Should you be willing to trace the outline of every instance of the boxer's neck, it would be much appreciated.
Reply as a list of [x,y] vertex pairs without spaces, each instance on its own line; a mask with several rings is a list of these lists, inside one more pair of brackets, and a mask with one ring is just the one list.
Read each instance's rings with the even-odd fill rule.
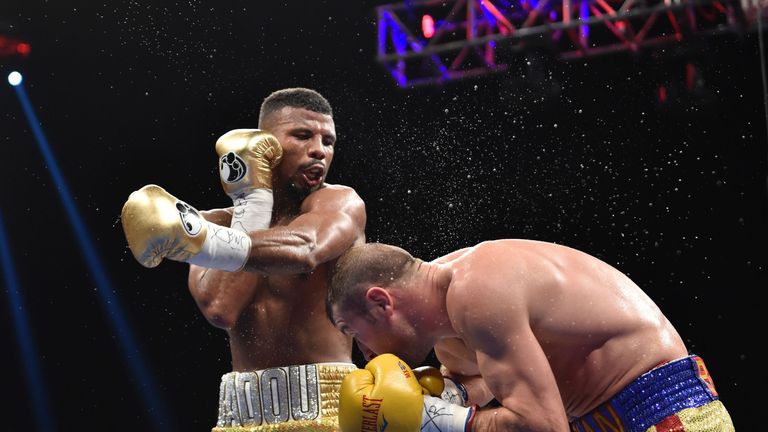
[[436,291],[444,294],[450,284],[452,273],[449,268],[439,263],[433,263],[420,261],[416,273],[422,276],[423,283],[427,284],[431,291]]
[[446,307],[446,294],[451,282],[452,274],[451,268],[439,263],[421,261],[414,276],[419,292],[426,293],[426,298],[420,299],[418,303],[420,305],[418,315],[423,316],[423,312],[428,312],[428,316],[433,316],[435,320],[430,320],[429,328],[422,328],[419,330],[427,332],[436,340],[448,337],[456,337],[456,333],[450,322]]
[[301,210],[301,206],[303,202],[311,193],[303,194],[294,189],[292,185],[276,184],[274,190],[273,221],[278,221],[284,218],[296,216],[300,214]]

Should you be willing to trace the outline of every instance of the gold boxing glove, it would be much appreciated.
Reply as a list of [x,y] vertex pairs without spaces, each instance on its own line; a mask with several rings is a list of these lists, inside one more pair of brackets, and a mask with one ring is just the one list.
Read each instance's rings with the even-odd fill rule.
[[234,206],[231,227],[245,233],[269,228],[272,216],[273,194],[272,169],[278,165],[282,157],[282,147],[274,136],[258,129],[235,129],[221,136],[216,143],[216,150],[219,156],[219,170],[221,183],[226,193],[233,201]]
[[205,221],[194,208],[173,196],[157,185],[147,185],[131,194],[122,209],[121,220],[128,245],[135,258],[144,266],[150,268],[157,266],[165,258],[223,270],[233,271],[241,269],[245,264],[249,255],[251,242],[249,237],[242,232],[219,226]]
[[222,185],[225,191],[233,200],[245,195],[256,188],[273,189],[272,170],[280,163],[282,156],[282,147],[274,136],[264,131],[257,129],[237,129],[228,132],[220,137],[215,144],[216,151],[219,156],[219,168]]

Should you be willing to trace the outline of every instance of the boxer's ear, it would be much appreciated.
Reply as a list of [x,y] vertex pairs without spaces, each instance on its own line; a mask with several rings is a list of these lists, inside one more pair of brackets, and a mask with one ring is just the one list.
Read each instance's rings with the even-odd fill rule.
[[384,288],[376,286],[373,286],[366,291],[366,301],[369,313],[377,319],[390,316],[393,311],[393,299],[390,293]]

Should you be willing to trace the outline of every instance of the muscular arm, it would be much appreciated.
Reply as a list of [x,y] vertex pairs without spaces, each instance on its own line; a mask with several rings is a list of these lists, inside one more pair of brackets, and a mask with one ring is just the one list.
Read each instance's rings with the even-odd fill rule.
[[[188,280],[188,287],[199,308],[204,314],[207,320],[214,326],[225,329],[231,328],[242,309],[253,297],[256,279],[258,275],[246,272],[227,272],[190,265]],[[215,209],[199,212],[207,221],[224,226],[229,226],[232,214],[232,208],[226,209]]]
[[[228,329],[233,326],[245,306],[252,302],[258,279],[264,275],[305,273],[310,271],[319,264],[335,258],[357,241],[363,238],[366,216],[363,202],[351,188],[329,187],[315,192],[304,200],[301,210],[302,214],[286,226],[250,233],[252,243],[251,256],[244,272],[229,272],[204,268],[192,265],[190,269],[188,283],[191,294],[210,323],[220,328]],[[225,226],[229,224],[224,210],[203,212],[205,219]]]
[[302,202],[301,214],[288,225],[250,233],[252,243],[250,257],[244,268],[248,271],[270,275],[277,274],[294,274],[310,272],[318,265],[336,258],[357,241],[363,239],[366,219],[364,203],[351,188],[328,187],[313,193]]
[[484,381],[492,392],[501,403],[503,407],[479,410],[474,423],[473,431],[514,431],[567,432],[569,427],[556,382],[544,353],[530,330],[522,329],[514,335],[515,342],[511,343],[498,340],[500,347],[493,347],[491,342],[478,352],[478,361]]
[[475,349],[480,373],[488,387],[503,407],[478,410],[473,427],[474,431],[567,431],[569,426],[556,381],[545,354],[530,327],[523,284],[528,282],[511,281],[507,278],[494,276],[490,268],[492,261],[487,269],[474,269],[480,274],[492,276],[473,278],[471,288],[464,288],[459,300],[463,304],[462,311],[456,314],[454,325],[468,345]]
[[472,405],[485,406],[494,399],[494,395],[490,391],[480,375],[475,352],[467,347],[461,339],[457,338],[448,338],[440,341],[435,347],[435,353],[441,364],[440,370],[443,375],[464,386],[468,397],[467,404]]

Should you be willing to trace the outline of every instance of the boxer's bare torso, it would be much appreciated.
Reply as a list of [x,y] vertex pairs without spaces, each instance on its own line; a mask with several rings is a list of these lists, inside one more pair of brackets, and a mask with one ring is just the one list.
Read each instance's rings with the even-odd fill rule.
[[[273,171],[274,199],[270,228],[249,233],[252,244],[250,256],[245,271],[230,273],[190,266],[189,289],[208,322],[228,332],[234,372],[321,362],[351,362],[351,339],[338,331],[326,318],[324,306],[330,269],[337,257],[354,244],[365,243],[365,205],[352,188],[322,182],[332,162],[336,137],[332,116],[294,107],[285,107],[265,118],[263,128],[276,136],[283,149],[282,161]],[[231,215],[227,210],[203,212],[205,218],[220,225],[230,226]]]
[[322,305],[323,288],[327,271],[327,265],[322,265],[311,274],[294,276],[263,276],[254,281],[254,289],[257,293],[250,304],[245,308],[234,327],[228,331],[232,357],[233,370],[238,371],[256,370],[289,365],[324,362],[351,362],[351,341],[328,324]]
[[[226,330],[228,334],[234,371],[247,371],[298,364],[329,362],[351,362],[351,339],[338,331],[325,315],[324,302],[330,271],[335,259],[318,264],[311,272],[295,274],[267,274],[255,272],[228,273],[219,271],[211,271],[194,266],[190,272],[190,290],[211,324]],[[314,204],[342,209],[359,199],[351,189],[336,185],[327,185],[306,198],[301,208],[275,215],[271,231],[278,235],[266,243],[280,241],[279,234],[289,234],[291,223],[303,214],[318,210]],[[230,216],[225,210],[202,212],[205,218],[218,224],[228,224]],[[356,233],[353,244],[365,242],[362,229],[352,229]],[[209,277],[216,279],[200,283],[204,279]],[[210,307],[213,302],[218,303],[218,307]]]
[[[593,257],[570,248],[547,243],[521,240],[505,240],[483,243],[473,248],[461,250],[432,262],[450,268],[452,275],[447,293],[446,306],[451,323],[460,339],[444,339],[435,346],[437,356],[450,373],[473,376],[481,374],[493,395],[511,411],[526,412],[528,406],[550,407],[569,416],[583,415],[615,394],[638,376],[658,365],[687,355],[687,351],[679,335],[651,300],[629,279],[617,270]],[[473,402],[480,402],[488,396],[480,392]]]
[[[334,260],[319,265],[310,273],[265,276],[251,273],[254,295],[252,301],[244,310],[236,324],[229,332],[234,370],[252,370],[296,364],[327,362],[351,362],[351,340],[336,329],[325,315],[324,305],[326,290]],[[284,216],[274,226],[287,226],[296,216]],[[359,238],[356,243],[363,242],[365,238]]]

